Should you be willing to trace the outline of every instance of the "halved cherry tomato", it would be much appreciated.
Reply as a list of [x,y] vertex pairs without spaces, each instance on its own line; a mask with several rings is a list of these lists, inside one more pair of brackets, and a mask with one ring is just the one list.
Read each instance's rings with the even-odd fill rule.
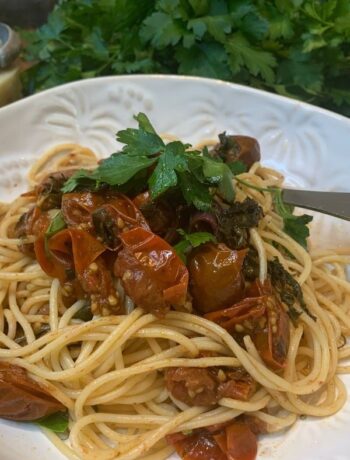
[[47,243],[47,247],[45,247],[45,237],[42,236],[37,239],[34,246],[37,259],[43,270],[50,276],[59,278],[62,283],[68,278],[67,273],[68,270],[74,270],[77,275],[81,273],[105,251],[105,247],[95,238],[88,233],[77,228],[65,229],[57,233],[50,238]]
[[120,238],[124,247],[119,253],[115,264],[114,271],[117,277],[121,277],[125,289],[127,293],[137,305],[159,316],[163,316],[172,306],[179,307],[185,304],[188,282],[188,272],[185,266],[172,247],[162,239],[144,228],[138,227],[120,234]]
[[252,323],[252,330],[255,325],[256,321],[264,315],[266,310],[266,297],[257,297],[255,298],[247,298],[235,304],[231,307],[209,313],[203,316],[206,318],[218,324],[229,332],[237,332],[236,325],[240,325],[245,321]]
[[225,429],[226,433],[227,449],[227,460],[255,460],[257,453],[257,440],[254,434],[247,425],[238,423],[234,423]]
[[274,369],[281,369],[285,367],[290,337],[288,316],[280,302],[272,290],[271,283],[268,281],[262,285],[258,282],[254,283],[249,289],[250,294],[257,294],[260,296],[247,298],[229,308],[206,314],[205,318],[210,320],[218,324],[230,332],[235,333],[249,334],[252,338],[258,351],[265,363]]
[[190,406],[211,406],[217,404],[221,398],[229,398],[247,401],[256,392],[256,383],[252,377],[242,368],[222,368],[212,367],[206,368],[178,367],[176,368],[170,368],[165,371],[165,383],[168,390],[176,399]]
[[127,196],[119,193],[103,193],[86,191],[88,192],[79,192],[64,194],[62,198],[62,211],[64,219],[69,226],[75,226],[84,223],[92,224],[92,216],[98,209],[107,205],[114,210],[114,222],[116,226],[118,216],[128,228],[139,226],[149,228],[146,221],[139,210]]
[[174,446],[176,451],[183,460],[227,460],[227,457],[210,433],[204,431],[200,431],[192,435],[186,436],[180,441],[176,442],[171,442],[171,437],[167,437],[168,442]]
[[232,423],[221,425],[218,430],[209,428],[195,430],[194,433],[186,436],[180,433],[173,434],[166,437],[168,443],[174,446],[178,454],[185,460],[255,460],[257,452],[257,438],[246,424],[237,421]]
[[62,198],[62,204],[61,208],[64,219],[68,226],[75,226],[79,225],[83,223],[91,223],[91,214],[97,207],[102,205],[105,201],[102,195],[97,193],[93,193],[89,191],[84,192],[77,192],[64,194]]
[[94,295],[95,299],[92,303],[92,307],[93,313],[100,311],[105,307],[114,313],[119,311],[120,306],[115,300],[112,306],[108,299],[110,295],[113,296],[112,302],[116,294],[111,273],[108,269],[103,255],[106,250],[105,246],[89,233],[77,228],[68,228],[57,233],[50,238],[45,248],[45,240],[43,236],[38,238],[35,243],[35,249],[36,257],[43,270],[50,276],[58,278],[62,284],[76,277],[79,282],[81,287],[86,294]]
[[21,421],[32,421],[57,412],[65,410],[62,404],[49,394],[47,390],[29,377],[26,370],[18,366],[10,364],[6,362],[0,362],[0,417],[10,420]]

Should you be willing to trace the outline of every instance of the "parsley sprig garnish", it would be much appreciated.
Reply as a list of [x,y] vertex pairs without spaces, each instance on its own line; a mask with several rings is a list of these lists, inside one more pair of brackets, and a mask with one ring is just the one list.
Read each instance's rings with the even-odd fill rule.
[[283,189],[273,187],[265,188],[256,186],[240,178],[235,177],[236,181],[250,188],[263,192],[267,192],[273,194],[274,207],[276,212],[283,220],[283,230],[292,238],[305,248],[307,247],[307,239],[310,233],[307,225],[312,221],[313,217],[307,214],[299,215],[293,215],[294,207],[285,203],[283,199]]
[[51,221],[45,233],[44,238],[45,250],[47,255],[51,254],[50,253],[49,249],[48,244],[49,239],[57,233],[62,230],[67,226],[65,221],[63,217],[62,211],[58,210],[55,214],[51,219]]
[[174,246],[175,251],[185,264],[187,261],[187,256],[190,251],[194,248],[198,247],[203,244],[209,242],[216,242],[216,237],[212,234],[208,232],[201,232],[187,233],[182,229],[178,229],[177,232],[181,235],[182,239]]
[[202,152],[192,149],[191,145],[176,141],[166,144],[156,132],[150,121],[144,113],[140,113],[134,117],[138,123],[138,128],[128,128],[117,133],[117,140],[124,145],[121,151],[112,155],[101,163],[94,171],[81,170],[74,174],[65,184],[61,191],[65,193],[84,188],[97,190],[103,186],[116,187],[126,186],[141,171],[147,172],[149,190],[153,199],[155,199],[170,189],[179,189],[188,204],[193,204],[198,210],[210,210],[214,194],[218,193],[226,202],[233,202],[235,197],[233,181],[233,173],[228,165],[221,160],[211,157],[206,148]]

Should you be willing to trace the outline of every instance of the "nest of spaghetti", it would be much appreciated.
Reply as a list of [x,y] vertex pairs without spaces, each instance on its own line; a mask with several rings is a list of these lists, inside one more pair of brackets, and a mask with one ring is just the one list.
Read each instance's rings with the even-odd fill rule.
[[34,163],[29,173],[30,190],[1,208],[0,241],[0,344],[0,416],[6,419],[39,423],[50,438],[69,459],[166,459],[174,450],[184,459],[253,460],[258,452],[257,436],[289,428],[303,415],[326,416],[336,413],[346,401],[346,390],[338,374],[349,370],[341,361],[350,355],[345,343],[349,330],[350,285],[346,278],[347,251],[313,250],[308,242],[310,215],[295,215],[292,208],[283,202],[283,175],[260,164],[260,144],[251,137],[222,133],[217,142],[206,142],[196,147],[158,135],[145,114],[138,114],[138,127],[118,131],[117,138],[124,146],[119,152],[100,162],[91,150],[71,143],[54,147]]

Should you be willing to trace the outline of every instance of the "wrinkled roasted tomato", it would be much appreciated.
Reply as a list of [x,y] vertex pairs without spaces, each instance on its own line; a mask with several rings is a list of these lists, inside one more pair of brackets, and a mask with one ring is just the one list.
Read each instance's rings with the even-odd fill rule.
[[242,162],[249,168],[256,162],[261,159],[259,142],[256,139],[248,136],[236,135],[226,135],[226,133],[223,133],[218,135],[220,142],[216,144],[213,150],[213,154],[220,156],[226,163],[231,163],[237,161],[237,160]]
[[33,421],[54,413],[65,410],[65,407],[48,393],[43,387],[29,377],[26,371],[21,367],[4,362],[0,362],[0,417],[11,420],[20,421]]
[[62,202],[62,211],[65,222],[70,226],[82,226],[87,230],[93,230],[96,234],[109,249],[114,250],[120,247],[119,233],[124,230],[139,226],[149,229],[149,227],[142,214],[130,199],[125,195],[118,193],[99,193],[86,191],[88,192],[70,193],[63,195]]
[[188,266],[190,277],[190,291],[193,298],[194,307],[201,313],[205,313],[221,309],[238,301],[244,297],[244,280],[241,272],[246,250],[239,251],[231,250],[224,244],[207,243],[192,252],[190,257]]
[[179,367],[166,370],[165,375],[165,382],[168,390],[175,398],[191,406],[209,406],[217,404],[221,398],[231,398],[245,401],[249,400],[256,390],[256,383],[250,375],[242,368],[201,368]]
[[37,206],[43,211],[45,211],[56,208],[56,209],[61,207],[62,193],[61,189],[66,180],[77,170],[71,169],[66,169],[68,170],[59,171],[51,173],[44,178],[39,185],[35,188],[35,192],[37,199]]
[[[50,276],[58,278],[62,284],[70,281],[76,277],[83,291],[92,296],[93,301],[91,306],[93,313],[100,311],[105,307],[116,313],[120,310],[120,306],[115,296],[116,294],[112,278],[111,271],[107,267],[103,255],[105,248],[103,244],[87,232],[78,228],[70,228],[61,231],[52,236],[46,244],[44,236],[39,237],[34,244],[36,257],[43,270]],[[113,299],[112,306],[110,301],[111,297]]]
[[188,272],[185,266],[172,247],[165,241],[148,230],[138,227],[120,234],[123,248],[119,253],[114,268],[114,272],[117,277],[121,277],[126,292],[137,305],[159,316],[164,316],[171,306],[180,307],[185,304],[188,282]]
[[167,436],[167,442],[175,447],[176,452],[185,460],[255,460],[257,453],[257,440],[255,435],[247,424],[238,421],[220,426],[211,428],[195,430],[194,433],[187,436],[179,433]]
[[266,282],[263,286],[258,282],[252,285],[248,291],[250,295],[259,295],[256,297],[249,297],[239,302],[228,308],[206,314],[205,318],[210,320],[218,324],[233,334],[237,333],[244,335],[249,334],[252,338],[262,358],[268,365],[274,369],[280,369],[285,367],[290,337],[288,316],[280,302],[272,290],[270,283]]

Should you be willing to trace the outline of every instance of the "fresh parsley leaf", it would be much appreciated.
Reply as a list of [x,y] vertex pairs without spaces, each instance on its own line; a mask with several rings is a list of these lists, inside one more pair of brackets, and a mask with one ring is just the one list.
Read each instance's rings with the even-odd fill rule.
[[166,13],[160,12],[154,13],[144,21],[143,25],[140,31],[140,37],[146,41],[150,41],[155,48],[161,48],[170,45],[176,45],[182,38],[184,31],[181,24]]
[[202,183],[193,175],[188,172],[181,172],[178,176],[181,191],[184,197],[188,204],[192,204],[198,209],[203,211],[207,211],[211,208],[212,200],[212,196],[209,190],[208,186]]
[[144,113],[141,112],[133,117],[137,122],[138,120],[139,128],[140,129],[142,129],[144,131],[148,132],[148,133],[157,135],[157,134],[149,119]]
[[45,233],[45,238],[48,239],[52,237],[53,235],[57,233],[63,229],[67,226],[65,221],[64,220],[63,215],[61,211],[58,211],[52,219]]
[[183,239],[189,242],[193,248],[195,248],[209,241],[216,242],[216,239],[214,235],[208,232],[201,232],[187,233],[183,230],[181,229],[177,229],[178,233],[183,237]]
[[62,230],[67,226],[65,221],[64,220],[63,215],[61,211],[57,211],[57,212],[52,219],[45,233],[44,238],[44,245],[46,254],[49,255],[50,253],[48,246],[48,242],[51,237],[57,233]]
[[156,167],[153,172],[149,180],[149,184],[152,198],[155,199],[171,187],[175,187],[178,183],[178,179],[176,171],[186,171],[188,168],[185,153],[186,146],[180,142],[176,141],[166,145],[164,152],[160,157]]
[[221,161],[215,160],[208,156],[203,156],[203,173],[205,178],[210,182],[218,185],[218,191],[221,196],[228,202],[233,202],[235,195],[233,179],[233,175],[229,166],[225,163]]
[[96,180],[112,186],[125,184],[140,171],[149,167],[158,160],[155,158],[149,158],[145,156],[135,156],[131,154],[126,155],[122,153],[115,153],[103,161],[94,172],[93,176]]
[[238,160],[231,163],[228,163],[228,166],[232,172],[235,176],[243,173],[247,171],[248,168],[247,167],[242,161]]
[[305,214],[298,216],[293,214],[293,207],[285,204],[283,200],[282,189],[276,189],[273,191],[274,195],[274,201],[276,212],[283,218],[284,226],[284,231],[302,246],[305,248],[307,247],[307,239],[310,233],[307,225],[312,221],[313,217]]
[[57,412],[57,413],[47,416],[36,421],[36,423],[42,427],[46,428],[56,433],[63,433],[67,431],[69,422],[68,413],[66,412]]
[[214,235],[208,232],[196,232],[188,234],[183,229],[177,229],[178,233],[182,236],[182,240],[175,245],[174,248],[179,257],[186,263],[187,259],[187,253],[193,248],[195,248],[203,244],[211,241],[216,243],[216,239]]
[[91,171],[81,169],[74,173],[65,183],[61,189],[62,193],[68,193],[72,192],[79,187],[85,186],[90,189],[95,187],[96,182],[92,175],[93,172]]
[[230,39],[227,42],[226,49],[229,54],[229,64],[233,74],[237,74],[241,70],[243,66],[247,67],[250,73],[254,76],[261,75],[267,83],[272,83],[275,78],[274,68],[277,63],[275,58],[271,52],[260,50],[253,46],[251,44],[240,32],[232,35]]
[[145,156],[140,156],[126,155],[122,153],[115,153],[108,158],[102,161],[100,165],[93,171],[81,170],[70,177],[61,189],[63,193],[68,193],[73,191],[78,188],[85,188],[97,190],[101,184],[106,184],[110,186],[119,186],[125,184],[139,172],[144,170],[156,162],[157,158],[149,158]]
[[284,231],[292,238],[305,248],[307,248],[307,239],[310,233],[307,225],[313,220],[312,216],[304,214],[300,216],[293,214],[293,207],[285,203],[283,199],[283,189],[275,188],[264,188],[253,185],[246,181],[236,177],[237,182],[241,183],[246,186],[259,191],[268,192],[272,194],[276,213],[282,217],[284,226]]
[[[62,189],[64,193],[70,192],[78,188],[85,188],[96,190],[105,185],[112,187],[117,187],[121,191],[134,190],[136,181],[138,187],[148,181],[150,191],[153,199],[157,198],[171,188],[178,187],[187,203],[192,204],[199,210],[209,210],[211,206],[215,192],[219,193],[226,202],[232,202],[234,198],[233,174],[229,166],[220,160],[210,157],[206,148],[202,152],[190,150],[191,145],[176,141],[165,144],[155,131],[151,123],[145,114],[140,113],[135,117],[139,124],[138,130],[129,128],[118,132],[118,140],[126,144],[121,152],[113,154],[108,158],[102,161],[94,171],[87,171],[81,170],[74,174],[64,185]],[[153,171],[148,169],[155,164]]]
[[264,39],[266,37],[269,27],[269,22],[263,17],[255,12],[246,14],[242,20],[240,24],[240,30],[248,36],[251,36],[253,39],[260,40]]
[[309,215],[304,214],[299,216],[293,215],[289,217],[284,217],[284,228],[285,232],[301,245],[305,248],[307,247],[307,239],[310,234],[309,229],[307,226],[313,219],[313,217]]
[[268,90],[309,102],[350,115],[350,103],[347,95],[342,96],[348,89],[348,51],[350,40],[350,2],[346,0],[278,0],[274,2],[264,2],[257,0],[161,0],[139,2],[124,0],[62,0],[56,4],[46,23],[35,31],[22,30],[21,34],[26,45],[22,57],[32,64],[21,74],[26,94],[41,90],[70,81],[112,74],[146,73],[183,74],[217,78]]
[[181,48],[176,52],[175,56],[179,66],[179,73],[187,75],[194,75],[213,78],[228,79],[230,78],[230,72],[228,64],[228,55],[223,46],[217,43],[205,43],[201,44],[196,44],[189,48]]
[[117,133],[117,140],[125,145],[123,148],[123,152],[133,156],[142,155],[153,155],[159,152],[164,146],[164,142],[157,134],[147,131],[142,128],[135,129],[133,128],[127,128],[126,130],[122,130]]
[[177,254],[180,258],[186,265],[187,262],[187,254],[190,249],[191,249],[191,245],[187,240],[183,239],[174,246],[174,249]]

